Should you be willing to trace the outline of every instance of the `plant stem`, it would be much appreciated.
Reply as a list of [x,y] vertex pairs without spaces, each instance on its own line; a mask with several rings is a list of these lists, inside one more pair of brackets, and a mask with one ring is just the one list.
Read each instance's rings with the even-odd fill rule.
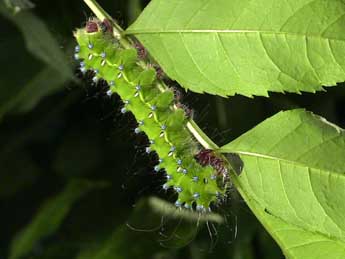
[[211,149],[214,150],[219,148],[199,127],[194,120],[190,119],[188,123],[187,122],[187,127],[191,133],[202,146],[207,149]]
[[[114,37],[116,37],[124,48],[131,48],[133,47],[131,39],[123,35],[124,31],[102,7],[94,0],[83,0],[89,7],[99,20],[103,21],[105,19],[109,20],[113,27],[113,31]],[[199,143],[205,148],[214,150],[219,148],[200,128],[191,118],[187,124],[187,128]],[[165,91],[168,87],[160,80],[157,84],[158,88],[162,91]],[[139,61],[139,65],[145,68],[148,65],[143,61]]]

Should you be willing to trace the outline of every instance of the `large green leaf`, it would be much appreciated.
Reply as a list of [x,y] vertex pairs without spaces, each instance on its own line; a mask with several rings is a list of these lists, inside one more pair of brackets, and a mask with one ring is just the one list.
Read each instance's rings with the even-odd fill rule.
[[103,182],[98,182],[94,183],[87,180],[81,180],[72,180],[61,193],[54,197],[47,200],[37,213],[30,224],[13,240],[10,249],[10,258],[12,259],[21,258],[31,252],[42,238],[46,237],[54,233],[58,228],[68,214],[75,202],[91,190],[95,188],[105,187],[107,185]]
[[221,148],[222,152],[238,154],[243,162],[242,172],[238,176],[234,175],[233,179],[243,197],[256,215],[279,244],[288,257],[304,259],[345,258],[345,131],[321,117],[299,109],[280,113],[265,121],[255,128],[237,139]]
[[312,92],[322,90],[322,86],[332,86],[345,80],[345,10],[345,2],[341,0],[289,0],[285,1],[267,0],[153,0],[144,11],[136,22],[127,30],[127,34],[133,34],[140,40],[171,78],[176,80],[186,88],[196,92],[206,92],[224,96],[238,93],[246,96],[259,95],[268,96],[268,91],[297,93],[301,91]]

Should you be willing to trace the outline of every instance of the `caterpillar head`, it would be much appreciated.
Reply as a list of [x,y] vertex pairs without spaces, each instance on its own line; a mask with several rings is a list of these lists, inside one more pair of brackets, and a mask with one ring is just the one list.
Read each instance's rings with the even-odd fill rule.
[[91,18],[90,20],[86,22],[85,29],[86,32],[89,33],[94,33],[100,31],[104,33],[112,33],[113,31],[113,29],[110,21],[106,19],[105,19],[102,21],[99,20],[95,18]]

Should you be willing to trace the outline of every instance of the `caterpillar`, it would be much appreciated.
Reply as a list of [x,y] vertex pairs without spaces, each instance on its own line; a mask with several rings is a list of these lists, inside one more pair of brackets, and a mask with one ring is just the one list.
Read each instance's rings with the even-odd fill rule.
[[156,152],[159,158],[159,162],[153,169],[154,173],[164,172],[166,180],[162,187],[166,191],[171,189],[177,193],[176,207],[196,210],[202,212],[211,211],[210,205],[218,203],[227,190],[224,184],[219,184],[220,174],[208,163],[199,163],[195,157],[200,151],[199,145],[194,139],[186,126],[189,119],[183,106],[174,104],[175,96],[174,90],[168,88],[163,90],[157,86],[157,71],[151,66],[144,68],[138,64],[138,52],[136,48],[123,48],[117,39],[113,37],[107,21],[100,22],[96,19],[92,19],[83,28],[75,30],[74,35],[78,44],[75,48],[75,59],[80,62],[80,70],[84,73],[90,70],[94,72],[93,80],[94,84],[101,80],[105,80],[109,87],[107,94],[110,96],[116,93],[124,103],[120,113],[132,112],[138,124],[134,130],[136,134],[146,133],[150,144],[146,148],[146,153]]
[[[146,61],[148,57],[148,53],[144,46],[139,42],[137,41],[135,41],[133,45],[134,45],[135,49],[137,50],[138,58],[142,60]],[[149,66],[153,67],[156,71],[156,75],[159,80],[164,80],[165,78],[165,74],[163,70],[158,64],[154,63],[153,64],[149,64]]]

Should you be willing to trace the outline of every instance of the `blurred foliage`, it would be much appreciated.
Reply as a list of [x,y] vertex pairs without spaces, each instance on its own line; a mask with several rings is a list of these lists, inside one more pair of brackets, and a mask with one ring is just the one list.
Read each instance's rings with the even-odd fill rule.
[[105,187],[106,183],[101,183],[82,180],[72,180],[67,185],[61,194],[57,195],[57,196],[46,201],[31,222],[13,241],[11,247],[10,258],[14,259],[23,257],[29,253],[37,244],[41,239],[54,233],[57,229],[68,213],[72,206],[79,198],[92,189],[98,187]]
[[[144,199],[152,195],[169,201],[174,200],[173,194],[162,192],[163,178],[152,173],[155,157],[148,157],[143,150],[147,140],[131,133],[135,121],[129,116],[122,116],[119,111],[121,107],[119,100],[108,98],[103,89],[92,86],[90,78],[81,78],[76,71],[72,57],[73,43],[72,31],[83,24],[91,14],[82,1],[0,0],[0,18],[2,27],[0,33],[1,60],[0,99],[0,201],[1,217],[0,258],[41,258],[94,258],[98,259],[119,258],[190,258],[194,259],[205,258],[263,259],[283,258],[279,249],[258,222],[234,190],[230,190],[228,201],[217,209],[218,214],[205,221],[190,213],[181,214],[158,198]],[[237,96],[227,99],[206,95],[186,94],[184,102],[196,110],[195,119],[219,145],[227,143],[268,117],[283,109],[303,107],[316,113],[341,126],[345,126],[345,90],[341,85],[320,93],[297,95],[272,94],[272,98],[248,98]],[[148,1],[128,0],[98,1],[124,27],[137,16]],[[105,182],[108,188],[92,188]]]

